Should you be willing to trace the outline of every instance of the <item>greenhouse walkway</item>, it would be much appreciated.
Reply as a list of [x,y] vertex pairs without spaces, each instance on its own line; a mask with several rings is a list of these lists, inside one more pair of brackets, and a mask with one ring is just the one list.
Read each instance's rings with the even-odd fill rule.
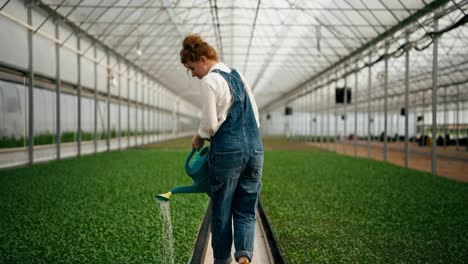
[[[254,256],[251,263],[263,263],[261,264],[275,263],[271,254],[270,248],[269,247],[267,238],[263,228],[261,220],[258,215],[260,214],[257,211],[257,219],[255,231],[254,252]],[[209,234],[206,249],[202,263],[209,264],[214,263],[212,250],[211,243],[211,234]],[[234,256],[235,251],[233,246],[231,255]],[[237,263],[233,258],[233,263]]]
[[[259,201],[256,214],[255,238],[254,243],[254,255],[251,263],[259,263],[266,264],[273,263],[284,264],[285,261],[284,257],[279,248],[275,238],[268,219],[262,206],[261,201]],[[210,230],[211,216],[211,203],[209,203],[203,220],[200,226],[192,257],[189,263],[192,264],[209,264],[214,263],[213,254],[211,243],[211,234]],[[234,259],[234,251],[235,253],[234,245],[231,246],[231,255],[233,259],[232,263],[237,263]]]

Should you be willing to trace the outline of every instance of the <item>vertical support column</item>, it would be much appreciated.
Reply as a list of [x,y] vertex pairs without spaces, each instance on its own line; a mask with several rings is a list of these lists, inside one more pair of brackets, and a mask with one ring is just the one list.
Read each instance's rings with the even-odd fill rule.
[[[55,46],[56,64],[56,74],[55,79],[56,77],[55,85],[56,91],[56,159],[59,160],[61,159],[61,111],[61,107],[60,94],[61,86],[60,63],[60,44],[56,42]],[[59,28],[58,21],[55,21],[55,38],[59,40]]]
[[145,98],[146,93],[145,93],[147,86],[146,80],[147,80],[143,74],[141,76],[141,86],[142,88],[141,92],[142,100],[141,98],[142,106],[142,115],[141,117],[142,123],[141,127],[143,136],[142,137],[142,144],[143,146],[146,142],[146,139],[145,112],[147,108],[147,106],[145,100],[146,96]]
[[157,140],[156,129],[156,93],[155,84],[153,81],[152,86],[152,120],[153,118],[152,127],[152,133],[153,137],[152,138],[152,142],[154,142]]
[[[324,90],[321,91],[321,88],[326,89],[326,88],[327,87],[322,84],[319,86],[322,87],[317,89],[318,96],[317,94],[318,101],[320,101],[319,107],[319,111],[318,116],[319,114],[320,119],[317,119],[317,123],[319,124],[319,145],[320,147],[324,147],[325,141],[324,142],[325,138],[324,136],[325,132],[324,118],[325,120],[324,114],[325,108],[324,103],[326,106],[326,103],[322,100],[325,100],[323,93]],[[320,80],[320,83],[323,83],[323,80]]]
[[[410,66],[409,62],[410,58],[410,49],[407,49],[405,55],[405,99],[404,97],[405,103],[404,109],[405,111],[405,133],[404,154],[404,158],[405,168],[408,168],[409,160],[409,112],[410,114],[409,107],[409,88]],[[406,43],[409,43],[409,34],[410,34],[407,30],[406,35]]]
[[447,131],[447,122],[448,124],[447,117],[447,91],[448,87],[444,87],[444,93],[443,104],[444,108],[443,113],[443,132],[444,130],[443,139],[443,143],[445,149],[447,145],[446,139]]
[[330,150],[331,148],[331,141],[330,136],[331,138],[330,129],[330,125],[331,117],[330,119],[331,113],[331,108],[330,101],[332,97],[331,96],[331,86],[329,81],[327,80],[327,119],[327,141],[326,139],[327,146],[327,150]]
[[424,138],[425,136],[425,109],[426,105],[425,104],[425,99],[426,93],[425,95],[425,90],[423,90],[422,93],[423,100],[422,105],[422,119],[421,130],[421,134],[423,145],[426,145],[427,143]]
[[456,129],[457,133],[456,142],[456,149],[459,150],[459,139],[460,135],[459,122],[460,124],[459,116],[460,94],[460,85],[457,85],[457,94],[456,111]]
[[116,76],[118,76],[113,78],[118,78],[118,102],[118,126],[117,131],[118,145],[118,149],[121,150],[121,106],[122,102],[121,97],[121,74],[120,59],[118,59],[117,64],[117,71]]
[[107,130],[106,141],[107,151],[110,151],[110,139],[111,135],[110,116],[111,111],[110,102],[111,98],[110,97],[110,90],[112,74],[112,69],[110,65],[110,57],[109,50],[106,50],[107,64],[106,62],[107,74],[107,101]]
[[[303,106],[303,119],[302,117],[303,122],[301,134],[301,141],[304,142],[305,142],[307,131],[307,122],[308,118],[310,123],[310,114],[307,103],[308,96],[306,92],[302,98]],[[307,93],[307,88],[306,91]]]
[[142,138],[140,144],[140,145],[144,145],[145,143],[145,136],[146,138],[145,130],[145,122],[144,122],[146,106],[145,99],[146,80],[144,75],[142,73],[140,82],[141,88],[141,94],[140,92],[141,97],[140,101],[141,105],[141,130]]
[[97,136],[98,138],[97,131],[97,113],[98,107],[97,92],[98,94],[97,88],[98,84],[97,77],[98,79],[97,68],[97,50],[96,43],[94,43],[94,48],[93,46],[94,52],[94,57],[95,61],[94,62],[94,137],[93,141],[94,145],[94,153],[97,153]]
[[138,133],[139,135],[138,127],[138,96],[138,84],[137,75],[137,71],[135,70],[134,80],[135,82],[135,119],[134,118],[135,122],[135,146],[139,145],[138,144]]
[[[434,34],[433,39],[433,57],[432,88],[432,149],[431,151],[432,155],[432,174],[437,174],[437,99],[438,77],[438,36]],[[438,30],[438,17],[437,10],[434,14],[434,31],[437,32]]]
[[177,96],[176,101],[174,112],[174,116],[175,118],[173,119],[174,125],[173,124],[174,130],[174,136],[177,136],[178,117],[179,105],[179,99]]
[[127,105],[127,148],[131,147],[130,146],[130,139],[131,129],[130,122],[131,124],[130,117],[130,106],[131,108],[130,101],[130,71],[128,63],[126,64],[127,80],[127,99],[126,97]]
[[321,89],[319,87],[316,92],[317,92],[317,114],[316,121],[318,128],[318,138],[319,146],[322,146],[323,142],[323,128],[322,117],[323,115],[322,110],[323,112],[321,93],[320,94]]
[[159,143],[161,135],[160,117],[161,108],[160,105],[160,85],[159,83],[156,92],[157,99],[156,101],[157,105],[156,110],[157,108],[157,116],[156,114],[157,122],[157,140]]
[[[34,78],[33,55],[33,39],[32,37],[33,33],[31,29],[28,29],[27,39],[28,43],[28,164],[32,165],[34,161],[33,153],[34,143],[34,98],[33,96],[34,92]],[[32,26],[32,1],[27,7],[28,25]]]
[[[335,121],[335,140],[335,152],[338,153],[338,136],[337,138],[338,130],[338,110],[336,100],[335,103],[334,111]],[[335,82],[334,80],[335,87],[335,97],[336,99],[336,95],[337,79],[336,74],[335,77]]]
[[[310,141],[310,136],[312,133],[312,119],[311,121],[312,115],[312,107],[313,101],[312,103],[312,98],[310,95],[310,93],[307,93],[305,96],[307,104],[307,108],[308,112],[307,111],[308,116],[307,120],[309,121],[308,125],[305,130],[305,141],[308,142]],[[310,91],[306,91],[308,92]]]
[[371,102],[372,96],[371,92],[372,72],[372,53],[369,53],[369,58],[368,77],[368,98],[367,102],[368,106],[367,105],[368,119],[368,124],[367,143],[367,151],[368,157],[370,160],[371,156],[370,148],[371,130],[371,124],[372,120],[371,111]]
[[384,161],[387,161],[388,149],[388,97],[388,59],[389,55],[388,54],[389,43],[390,42],[386,41],[385,46],[385,61],[384,59],[385,65],[385,72],[384,77],[385,75],[384,82]]
[[310,116],[313,116],[312,120],[314,127],[314,141],[317,143],[319,143],[319,132],[318,115],[319,110],[318,105],[318,89],[315,89],[311,88],[311,92],[310,96],[312,101],[312,115]]
[[346,74],[347,67],[345,65],[344,70],[345,74],[344,79],[344,96],[343,113],[342,117],[343,121],[343,154],[345,155],[347,154],[347,150],[346,152],[348,142],[347,137],[347,118],[348,120],[347,111],[347,99],[348,101],[347,94],[347,80],[348,76]]
[[151,84],[152,86],[152,82],[149,78],[148,80],[147,83],[147,97],[146,95],[147,101],[147,124],[148,139],[147,143],[151,143],[152,141],[153,136],[152,131],[152,114],[153,110],[152,105],[152,89]]
[[353,137],[354,143],[354,156],[357,157],[357,146],[358,134],[357,130],[358,124],[358,113],[357,115],[358,109],[357,97],[358,85],[358,62],[356,59],[355,66],[355,72],[354,99],[354,139]]
[[77,109],[78,113],[77,138],[77,154],[79,158],[81,155],[82,129],[82,125],[81,104],[81,94],[82,90],[81,75],[81,43],[80,36],[78,33],[77,38],[77,49],[79,52],[77,55],[77,78],[78,76],[77,83]]
[[319,146],[323,145],[322,144],[322,127],[320,122],[321,118],[321,113],[322,109],[321,107],[320,88],[316,88],[315,91],[315,103],[316,107],[315,116],[315,124],[317,128],[316,130],[317,136],[317,141]]

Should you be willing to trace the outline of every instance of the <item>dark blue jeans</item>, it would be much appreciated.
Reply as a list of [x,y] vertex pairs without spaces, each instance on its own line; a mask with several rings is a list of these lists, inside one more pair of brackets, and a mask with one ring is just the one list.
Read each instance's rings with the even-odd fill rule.
[[212,235],[212,245],[215,259],[215,263],[231,263],[231,249],[233,237],[232,230],[232,220],[234,228],[234,236],[235,256],[236,262],[242,255],[252,260],[255,234],[256,214],[257,205],[262,183],[261,179],[263,164],[263,150],[246,149],[237,151],[219,152],[210,153],[210,170],[211,198],[213,207],[211,227]]

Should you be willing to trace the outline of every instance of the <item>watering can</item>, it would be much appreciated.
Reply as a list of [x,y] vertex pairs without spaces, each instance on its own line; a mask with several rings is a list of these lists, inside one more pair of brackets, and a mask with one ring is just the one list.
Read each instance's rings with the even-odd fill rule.
[[163,201],[169,201],[172,195],[178,193],[209,193],[210,187],[209,180],[209,176],[208,157],[210,146],[206,146],[202,148],[197,152],[193,148],[185,160],[185,169],[188,176],[192,178],[193,182],[191,186],[181,186],[175,187],[166,193],[156,195],[156,198]]

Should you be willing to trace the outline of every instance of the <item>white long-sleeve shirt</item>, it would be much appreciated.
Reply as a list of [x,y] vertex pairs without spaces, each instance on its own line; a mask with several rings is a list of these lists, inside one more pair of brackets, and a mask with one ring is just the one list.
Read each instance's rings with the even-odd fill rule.
[[[207,139],[212,137],[226,119],[233,102],[229,86],[225,79],[219,74],[214,72],[210,72],[202,78],[201,88],[202,114],[198,133],[202,138]],[[239,73],[243,82],[252,106],[258,128],[260,127],[257,103],[255,101],[250,87],[241,73]],[[209,72],[214,69],[218,69],[222,71],[230,73],[232,71],[224,63],[218,62],[210,68]]]

